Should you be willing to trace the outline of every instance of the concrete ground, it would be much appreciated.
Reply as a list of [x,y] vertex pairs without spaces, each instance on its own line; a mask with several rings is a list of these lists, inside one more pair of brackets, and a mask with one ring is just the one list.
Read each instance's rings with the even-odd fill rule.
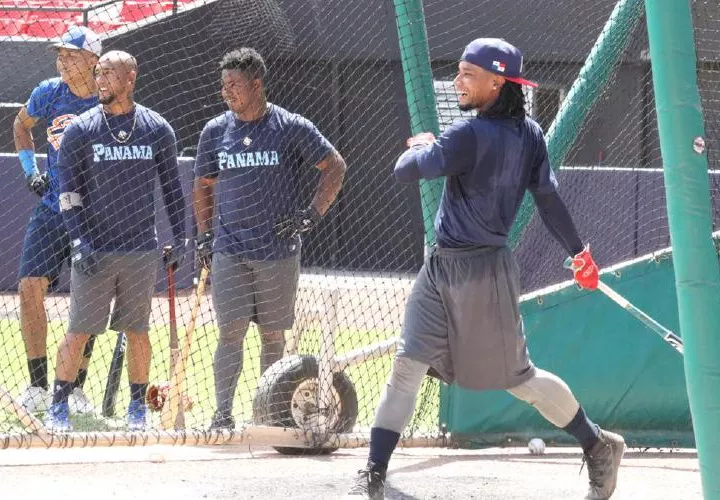
[[[329,456],[303,457],[286,457],[269,448],[226,447],[177,447],[157,445],[148,447],[118,448],[0,450],[0,479],[2,498],[103,499],[289,499],[306,500],[337,499],[343,495],[354,473],[365,464],[367,449],[342,449]],[[543,500],[582,499],[586,490],[587,470],[581,468],[580,450],[573,448],[549,448],[543,456],[531,456],[525,448],[492,448],[480,450],[463,450],[432,448],[398,449],[393,458],[386,488],[386,498],[395,500],[436,499],[534,499]],[[685,500],[702,499],[698,459],[695,450],[645,450],[629,449],[624,459],[614,500]]]

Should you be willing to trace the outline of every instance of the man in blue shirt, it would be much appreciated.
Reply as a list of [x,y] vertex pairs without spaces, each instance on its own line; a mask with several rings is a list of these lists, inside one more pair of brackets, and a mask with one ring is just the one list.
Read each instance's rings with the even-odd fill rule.
[[[24,240],[19,275],[19,287],[21,329],[26,348],[30,379],[30,383],[21,396],[20,402],[30,412],[46,411],[50,407],[51,396],[48,390],[47,363],[47,316],[44,304],[45,294],[49,286],[55,284],[61,272],[63,263],[69,256],[69,242],[58,206],[59,185],[57,167],[57,156],[65,129],[74,117],[98,104],[92,70],[101,53],[101,39],[91,30],[84,27],[72,27],[52,46],[57,52],[57,68],[60,76],[42,81],[32,92],[25,106],[21,108],[15,120],[13,130],[16,147],[29,190],[41,198],[31,217]],[[91,341],[86,344],[82,363],[69,400],[71,410],[80,413],[88,413],[95,410],[83,391],[92,345]],[[48,144],[46,173],[40,173],[36,161],[32,130],[40,119],[46,122]]]
[[159,257],[155,223],[154,186],[158,177],[175,241],[165,263],[169,267],[179,266],[185,251],[185,207],[177,163],[176,141],[173,129],[159,114],[134,102],[133,95],[137,74],[135,58],[125,52],[111,51],[101,57],[95,69],[95,78],[101,104],[78,116],[65,131],[58,162],[60,181],[59,205],[71,242],[72,271],[70,321],[66,335],[58,350],[52,405],[46,419],[47,428],[54,431],[65,431],[71,428],[68,416],[68,396],[79,365],[80,352],[87,339],[106,330],[111,303],[115,299],[110,322],[110,329],[125,331],[128,341],[128,373],[131,397],[127,416],[128,430],[143,430],[146,425],[145,393],[147,388],[152,347],[148,339],[149,319]]
[[426,132],[408,140],[409,150],[402,154],[395,167],[395,178],[401,183],[446,176],[443,195],[435,223],[437,241],[421,269],[408,300],[400,343],[388,383],[377,409],[371,435],[368,466],[360,472],[346,498],[384,499],[384,482],[389,461],[403,429],[413,412],[416,396],[429,368],[443,380],[472,390],[503,389],[534,406],[547,420],[575,437],[583,449],[589,476],[588,499],[608,499],[615,490],[619,465],[625,449],[623,437],[601,429],[588,418],[567,385],[555,375],[535,367],[529,357],[518,304],[520,285],[518,269],[506,240],[526,190],[532,194],[544,224],[573,259],[576,282],[585,289],[597,288],[598,270],[587,246],[583,247],[572,220],[556,189],[557,183],[549,163],[546,143],[539,125],[525,115],[522,85],[536,86],[522,77],[522,56],[519,50],[502,39],[479,38],[468,44],[459,63],[455,84],[461,109],[478,111],[475,118],[456,122],[438,138]]
[[[220,333],[214,364],[217,409],[211,424],[212,429],[234,428],[232,409],[234,393],[242,368],[244,339],[250,320],[259,326],[261,337],[261,373],[282,357],[284,346],[284,330],[291,328],[294,320],[294,305],[300,265],[301,235],[316,226],[335,199],[341,187],[346,169],[345,161],[309,120],[267,102],[263,81],[266,69],[263,59],[254,49],[243,48],[225,54],[220,64],[222,93],[229,110],[206,124],[199,140],[195,167],[194,204],[198,227],[197,256],[200,264],[212,268],[212,292]],[[313,200],[307,208],[299,208],[302,171],[314,167],[320,171],[318,186]],[[213,219],[217,211],[217,236],[213,228]]]

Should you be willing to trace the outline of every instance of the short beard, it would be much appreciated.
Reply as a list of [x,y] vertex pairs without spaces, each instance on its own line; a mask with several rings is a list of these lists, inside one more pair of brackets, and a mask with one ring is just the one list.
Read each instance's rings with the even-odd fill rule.
[[458,104],[458,108],[461,109],[459,110],[465,112],[474,110],[477,106],[470,104]]
[[99,98],[99,102],[104,105],[109,105],[113,103],[116,99],[116,96],[112,94],[109,95],[103,98]]

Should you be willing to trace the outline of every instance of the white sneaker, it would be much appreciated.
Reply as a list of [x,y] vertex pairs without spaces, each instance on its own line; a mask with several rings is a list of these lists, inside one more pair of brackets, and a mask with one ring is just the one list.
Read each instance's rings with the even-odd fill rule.
[[77,414],[88,414],[95,413],[95,408],[87,397],[82,388],[76,387],[69,396],[68,401],[70,412]]
[[51,405],[52,401],[52,396],[50,392],[40,387],[28,386],[21,395],[19,402],[28,412],[33,413],[47,412]]

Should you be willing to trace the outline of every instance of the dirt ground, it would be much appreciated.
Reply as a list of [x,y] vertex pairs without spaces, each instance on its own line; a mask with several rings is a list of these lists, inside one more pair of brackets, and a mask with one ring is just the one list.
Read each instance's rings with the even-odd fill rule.
[[[342,497],[354,473],[365,464],[367,449],[342,449],[329,456],[311,457],[286,457],[268,448],[226,447],[177,447],[157,445],[146,447],[123,448],[0,450],[0,474],[3,498],[64,498],[173,499],[337,499]],[[586,487],[587,471],[582,469],[579,448],[549,448],[544,456],[531,456],[525,448],[492,448],[480,450],[464,450],[429,448],[398,449],[393,459],[386,489],[386,498],[395,500],[436,499],[535,499],[542,500],[583,499]],[[695,450],[630,450],[624,459],[614,500],[690,500],[702,498],[698,460]]]

